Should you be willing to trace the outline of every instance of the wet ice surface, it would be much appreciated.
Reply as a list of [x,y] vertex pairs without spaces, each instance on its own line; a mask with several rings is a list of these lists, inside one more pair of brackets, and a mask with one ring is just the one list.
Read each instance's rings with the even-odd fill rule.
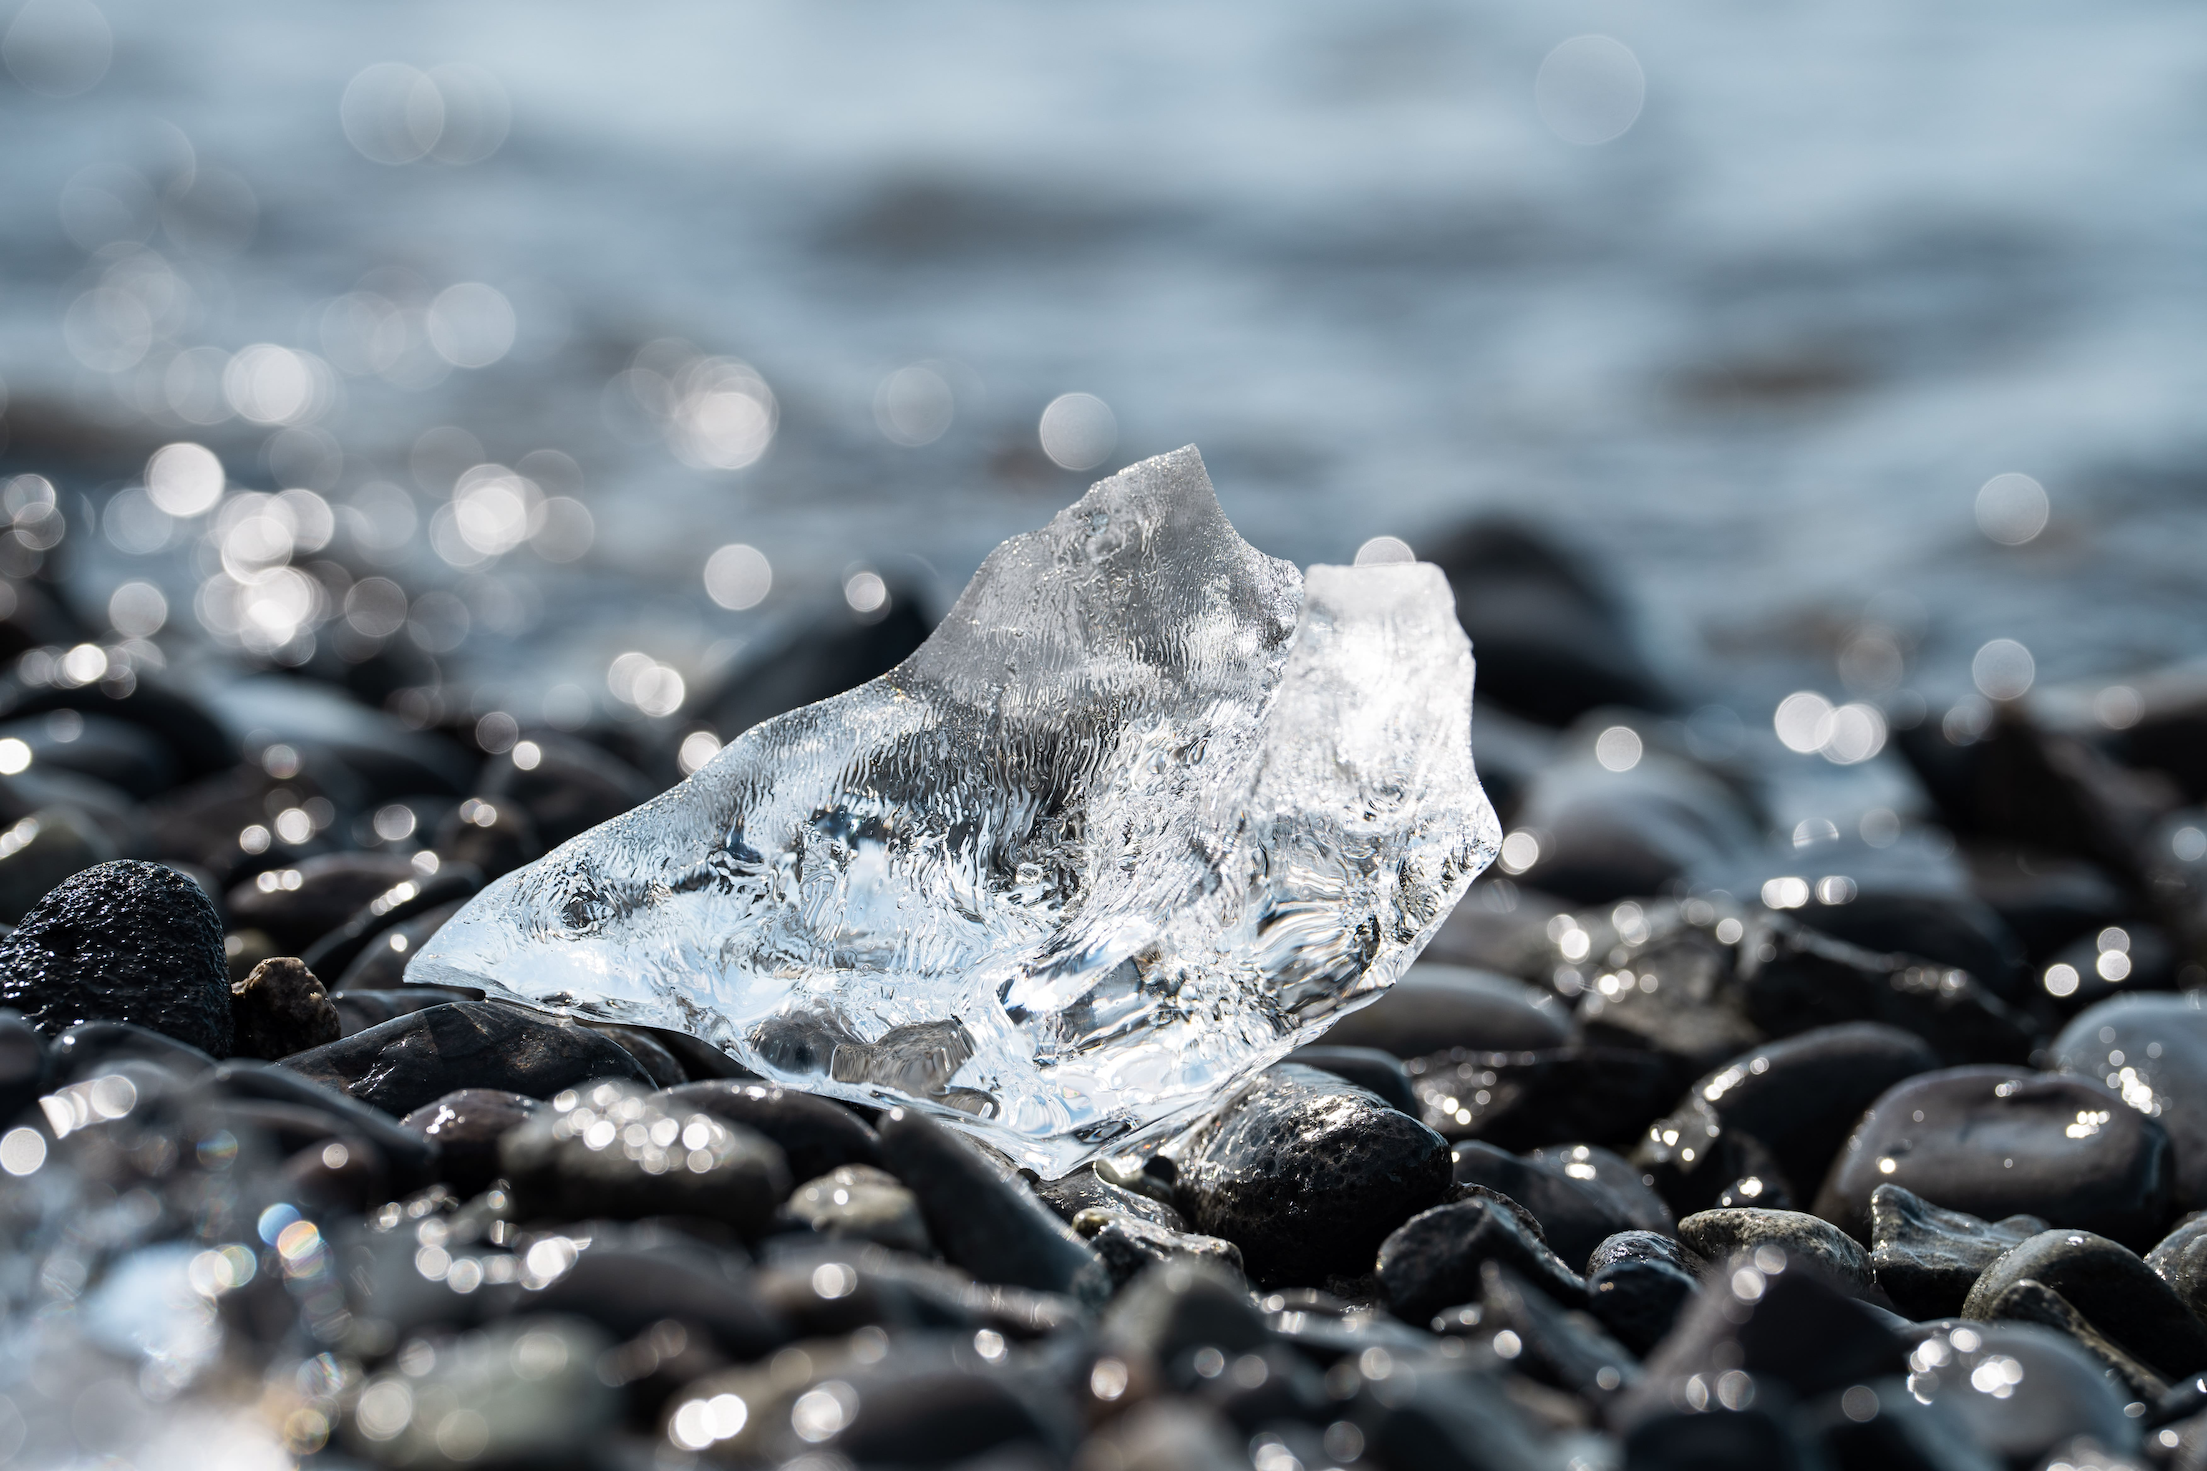
[[691,1030],[775,1078],[870,1104],[921,1100],[1052,1176],[1188,1112],[1394,982],[1497,847],[1500,834],[1470,760],[1471,656],[1439,570],[1423,564],[1296,570],[1247,546],[1223,517],[1196,451],[1186,448],[1105,479],[1045,527],[999,547],[925,647],[883,679],[755,728],[682,786],[498,882],[443,928],[408,969],[411,981],[478,985],[538,1005]]

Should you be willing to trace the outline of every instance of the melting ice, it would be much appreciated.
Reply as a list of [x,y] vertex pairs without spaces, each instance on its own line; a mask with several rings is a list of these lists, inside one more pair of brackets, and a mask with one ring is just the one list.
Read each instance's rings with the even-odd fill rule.
[[1045,527],[999,546],[925,645],[889,675],[753,728],[680,786],[492,885],[442,928],[408,968],[410,981],[465,984],[542,1008],[692,1031],[778,1081],[867,1104],[919,1102],[1049,1176],[1151,1137],[1394,983],[1496,848],[1500,832],[1474,772],[1469,732],[1474,664],[1442,574],[1429,564],[1312,568],[1307,577],[1245,544],[1224,517],[1198,454],[1187,447],[1103,480]]

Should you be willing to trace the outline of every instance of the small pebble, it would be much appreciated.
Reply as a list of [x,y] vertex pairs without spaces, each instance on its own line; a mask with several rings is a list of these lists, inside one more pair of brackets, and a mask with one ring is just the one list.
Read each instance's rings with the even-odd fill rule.
[[542,1102],[518,1093],[486,1088],[467,1088],[453,1091],[404,1115],[402,1126],[439,1146],[442,1180],[457,1191],[470,1196],[488,1189],[501,1175],[499,1144],[502,1137],[541,1110]]
[[1512,1052],[1554,1049],[1573,1040],[1570,1014],[1553,996],[1519,980],[1489,972],[1433,962],[1419,962],[1377,1000],[1337,1021],[1325,1034],[1326,1046],[1375,1048],[1406,1059],[1460,1047],[1470,1051]]
[[1958,1315],[1977,1277],[2007,1249],[2047,1229],[2046,1222],[2034,1216],[2016,1215],[1994,1222],[1935,1206],[1901,1186],[1888,1183],[1877,1187],[1871,1197],[1870,1263],[1875,1279],[1899,1310],[1919,1320]]
[[1709,1261],[1721,1261],[1768,1246],[1778,1249],[1792,1266],[1811,1265],[1857,1296],[1875,1292],[1869,1257],[1861,1245],[1834,1226],[1814,1216],[1794,1211],[1753,1208],[1731,1208],[1706,1211],[1680,1219],[1677,1232],[1681,1243]]
[[2026,1278],[2040,1283],[2059,1295],[2099,1331],[2168,1380],[2179,1380],[2207,1368],[2207,1326],[2192,1315],[2182,1299],[2146,1262],[2120,1244],[2086,1231],[2057,1228],[2029,1237],[1993,1260],[1973,1286],[1962,1310],[1963,1318],[1991,1317],[1993,1303],[2003,1291]]
[[1479,1269],[1488,1261],[1502,1261],[1560,1302],[1573,1306],[1585,1302],[1586,1284],[1510,1212],[1485,1199],[1468,1199],[1424,1211],[1389,1236],[1379,1250],[1376,1273],[1390,1309],[1407,1322],[1425,1323],[1445,1307],[1477,1298],[1483,1284]]
[[747,1236],[761,1235],[792,1187],[786,1160],[780,1148],[758,1133],[621,1082],[600,1082],[562,1092],[500,1139],[498,1159],[522,1217],[639,1219],[654,1216],[694,1217],[726,1224]]
[[342,1030],[339,1015],[315,974],[296,958],[274,958],[261,962],[245,980],[231,985],[235,1056],[272,1060],[338,1040]]
[[283,1059],[282,1065],[400,1117],[461,1088],[493,1088],[547,1100],[562,1090],[596,1079],[613,1078],[649,1084],[649,1078],[628,1054],[612,1042],[573,1022],[542,1016],[503,1004],[463,1002],[437,1005],[377,1025],[351,1036]]
[[786,1212],[827,1238],[871,1241],[890,1248],[925,1255],[933,1249],[915,1197],[892,1174],[867,1164],[844,1164],[797,1187],[785,1205]]
[[1205,1259],[1236,1273],[1242,1272],[1242,1255],[1237,1245],[1219,1238],[1174,1231],[1142,1217],[1118,1211],[1090,1208],[1078,1212],[1071,1224],[1102,1259],[1115,1285],[1122,1285],[1156,1263],[1186,1258]]

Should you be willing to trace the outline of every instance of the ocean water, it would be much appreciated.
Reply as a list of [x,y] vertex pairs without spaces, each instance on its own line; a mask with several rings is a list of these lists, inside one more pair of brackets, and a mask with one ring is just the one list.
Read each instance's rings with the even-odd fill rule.
[[[0,373],[10,397],[4,469],[49,476],[72,525],[72,576],[90,607],[130,580],[162,587],[179,645],[237,621],[206,585],[264,577],[281,556],[236,557],[220,512],[149,535],[110,507],[165,442],[206,444],[239,489],[311,488],[416,597],[416,625],[478,701],[534,719],[549,695],[619,704],[615,657],[638,652],[692,686],[778,623],[817,616],[869,568],[917,574],[946,599],[1000,538],[1037,524],[1120,463],[1194,442],[1244,536],[1295,562],[1344,561],[1376,534],[1418,543],[1488,510],[1531,515],[1595,558],[1644,614],[1652,652],[1695,698],[1728,702],[1761,731],[1788,690],[1957,698],[1988,639],[2024,643],[2041,683],[2121,675],[2207,646],[2207,26],[2175,0],[1737,3],[1230,4],[672,0],[652,4],[31,0],[0,45]],[[590,539],[528,543],[513,500],[454,507],[455,478],[481,460],[588,508]],[[2008,473],[2043,486],[2049,519],[2026,544],[1998,545],[1974,515],[1981,485]],[[771,566],[771,591],[739,612],[706,596],[707,554],[740,541]],[[327,592],[274,617],[292,655],[343,612]],[[1068,406],[1055,464],[1037,425],[1065,393],[1095,396]]]

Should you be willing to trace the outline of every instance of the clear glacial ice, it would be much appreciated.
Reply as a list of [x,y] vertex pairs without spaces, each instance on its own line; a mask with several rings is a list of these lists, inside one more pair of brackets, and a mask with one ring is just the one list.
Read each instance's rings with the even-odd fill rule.
[[408,968],[409,981],[468,985],[542,1009],[690,1031],[782,1083],[862,1103],[919,1103],[1048,1177],[1152,1139],[1394,983],[1499,845],[1499,826],[1473,771],[1470,725],[1474,664],[1443,575],[1429,564],[1312,568],[1307,576],[1245,544],[1226,519],[1193,447],[1144,461],[1096,485],[1045,527],[997,547],[926,644],[890,674],[751,729],[680,786],[491,885],[438,932]]

